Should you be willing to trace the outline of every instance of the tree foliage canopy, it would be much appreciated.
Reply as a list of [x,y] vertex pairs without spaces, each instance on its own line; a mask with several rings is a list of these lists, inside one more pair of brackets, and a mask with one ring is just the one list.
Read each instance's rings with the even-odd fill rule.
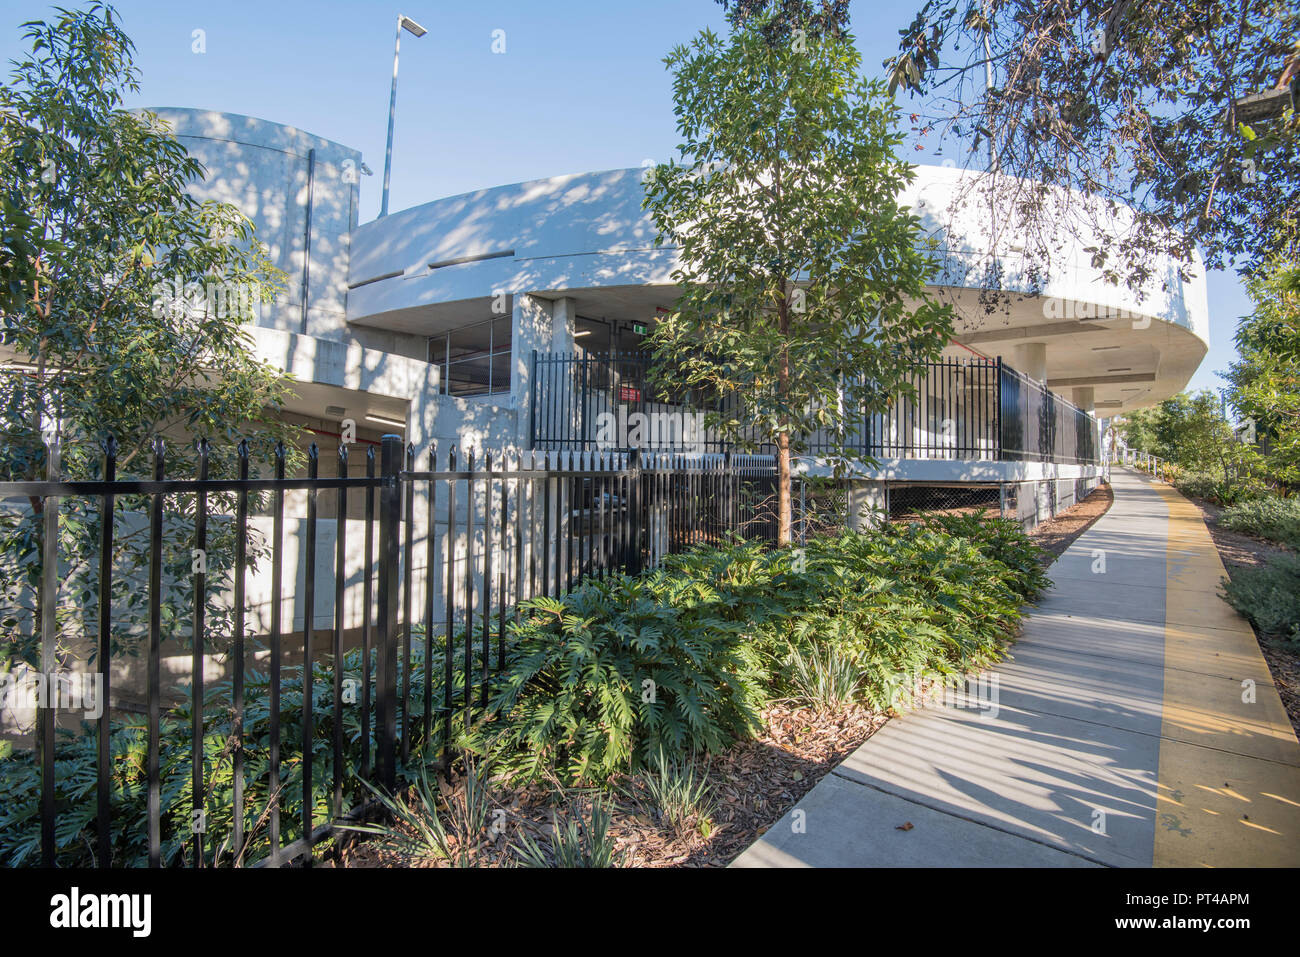
[[[1015,239],[1038,264],[1051,263],[1062,211],[1045,185],[1077,190],[1092,202],[1069,204],[1102,229],[1092,256],[1111,281],[1141,289],[1154,279],[1153,269],[1166,254],[1188,265],[1199,243],[1208,267],[1257,266],[1272,247],[1274,223],[1300,211],[1300,125],[1290,97],[1279,93],[1271,118],[1256,118],[1238,101],[1275,88],[1288,61],[1300,51],[1300,7],[1290,0],[1188,0],[1178,3],[1137,3],[1130,0],[928,0],[901,35],[899,54],[886,62],[892,89],[903,87],[920,101],[912,121],[922,137],[935,136],[941,149],[963,153],[963,164],[989,173],[972,180],[965,201],[985,203],[994,192],[1026,222]],[[1122,203],[1137,210],[1137,221],[1115,233],[1110,213]]]
[[[893,396],[903,395],[915,360],[937,354],[952,333],[949,311],[929,301],[925,284],[935,268],[918,235],[918,220],[898,205],[898,193],[914,173],[895,153],[901,141],[882,82],[863,80],[851,38],[815,33],[793,35],[788,42],[771,43],[762,18],[736,30],[727,41],[707,31],[669,55],[682,160],[660,165],[648,174],[646,203],[665,243],[679,247],[680,261],[674,277],[682,292],[675,311],[660,322],[654,340],[657,356],[679,386],[743,400],[743,416],[718,423],[727,434],[753,429],[777,446],[781,471],[814,431],[822,430],[835,460],[856,457],[850,434],[868,412],[884,410]],[[783,525],[788,533],[788,491],[784,486]]]
[[[210,477],[233,473],[237,443],[248,439],[256,461],[299,432],[278,417],[290,390],[285,374],[253,356],[248,328],[258,304],[273,299],[281,281],[245,217],[231,205],[196,200],[187,189],[204,171],[154,115],[122,109],[124,93],[138,88],[130,41],[111,7],[94,4],[22,26],[31,53],[14,64],[11,79],[0,91],[0,203],[3,207],[3,246],[0,250],[0,480],[34,479],[47,474],[47,441],[57,426],[64,478],[98,478],[104,437],[115,436],[119,477],[151,476],[156,436],[168,436],[167,474],[192,474],[196,437],[212,442]],[[41,578],[44,500],[0,511],[0,671],[14,661],[40,662],[40,624],[35,599]],[[99,503],[73,496],[60,502],[58,626],[61,650],[81,651],[98,630],[93,608],[99,592]],[[125,517],[147,504],[138,496],[117,497],[113,596],[115,645],[137,638],[147,605],[148,526]],[[164,638],[182,638],[189,632],[183,609],[194,600],[192,567],[193,497],[177,496],[167,502],[161,577]],[[217,518],[232,502],[214,494],[207,552],[209,648],[229,634],[229,607],[216,599],[234,555],[234,524]]]
[[717,0],[723,7],[732,26],[741,29],[752,23],[758,23],[763,36],[770,42],[783,42],[791,39],[796,30],[802,30],[806,33],[828,34],[840,39],[846,35],[849,23],[848,0]]
[[14,63],[11,81],[0,90],[0,200],[4,208],[4,246],[0,261],[2,351],[10,366],[0,383],[0,428],[4,433],[0,477],[35,477],[43,463],[42,416],[60,418],[65,439],[73,443],[67,465],[77,469],[78,441],[97,459],[96,442],[108,432],[117,436],[123,470],[145,462],[155,433],[200,435],[226,450],[246,436],[267,444],[292,433],[277,422],[276,411],[288,394],[283,373],[252,357],[246,323],[255,318],[256,304],[274,299],[281,281],[244,215],[228,204],[197,201],[187,189],[204,171],[154,115],[122,109],[124,92],[138,90],[131,43],[111,7],[95,5],[22,27],[31,55]]
[[1247,290],[1255,304],[1255,311],[1239,324],[1235,338],[1239,358],[1225,374],[1230,386],[1228,398],[1237,413],[1251,421],[1273,479],[1293,485],[1300,483],[1300,244],[1293,224],[1284,231],[1280,251],[1247,281]]
[[1236,436],[1232,425],[1224,415],[1220,398],[1208,389],[1191,393],[1180,393],[1166,399],[1154,407],[1126,414],[1117,426],[1129,448],[1151,453],[1188,471],[1235,482],[1261,480],[1259,456]]

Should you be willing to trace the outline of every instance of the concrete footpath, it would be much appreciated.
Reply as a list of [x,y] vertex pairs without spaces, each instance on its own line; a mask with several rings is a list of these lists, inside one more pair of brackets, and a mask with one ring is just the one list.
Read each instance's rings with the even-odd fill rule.
[[1055,585],[1027,616],[1011,660],[997,666],[980,698],[937,704],[892,720],[822,781],[733,864],[739,867],[788,866],[1300,866],[1300,748],[1249,625],[1216,594],[1224,569],[1198,509],[1172,489],[1137,473],[1117,469],[1112,477],[1115,503],[1049,570]]

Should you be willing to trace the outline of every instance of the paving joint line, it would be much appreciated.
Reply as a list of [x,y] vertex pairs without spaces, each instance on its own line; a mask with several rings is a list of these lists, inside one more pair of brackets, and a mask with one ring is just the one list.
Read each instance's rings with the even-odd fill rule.
[[[844,781],[882,793],[947,816],[998,832],[1103,866],[1112,868],[1116,865],[1071,848],[1065,848],[1041,839],[959,813],[889,790],[867,782],[840,774],[838,766],[829,773]],[[1140,861],[1127,855],[1122,855],[1140,865]]]

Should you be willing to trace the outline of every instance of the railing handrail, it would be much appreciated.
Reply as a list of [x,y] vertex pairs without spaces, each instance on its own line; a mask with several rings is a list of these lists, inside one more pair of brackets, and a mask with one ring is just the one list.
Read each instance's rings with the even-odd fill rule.
[[1048,387],[1045,381],[1040,381],[1017,370],[1004,361],[1002,365],[1003,370],[1029,384],[1043,393],[1052,395],[1056,401],[1081,414],[1089,417],[1096,421],[1095,415],[1088,413],[1060,394]]
[[[1098,432],[1098,419],[1047,386],[997,358],[963,355],[913,360],[912,382],[938,388],[938,394],[924,389],[911,401],[894,403],[887,412],[856,415],[848,430],[864,454],[875,458],[908,457],[930,458],[1014,460],[1028,457],[1050,461],[1096,464],[1099,440],[1082,438],[1083,432]],[[648,400],[646,393],[655,357],[647,351],[589,353],[575,350],[570,352],[534,352],[531,382],[530,431],[535,448],[589,447],[596,441],[592,418],[626,404],[646,411],[695,410],[682,402]],[[1005,381],[1014,381],[1023,391],[1025,411],[1020,415],[1003,414]],[[1058,418],[1041,430],[1027,423],[1025,414],[1047,402]],[[712,433],[701,438],[707,451],[722,452],[742,444]],[[814,431],[808,438],[811,454],[827,444],[826,436]],[[589,381],[592,369],[608,369],[598,382]],[[976,389],[969,379],[955,380],[954,375],[976,375]]]

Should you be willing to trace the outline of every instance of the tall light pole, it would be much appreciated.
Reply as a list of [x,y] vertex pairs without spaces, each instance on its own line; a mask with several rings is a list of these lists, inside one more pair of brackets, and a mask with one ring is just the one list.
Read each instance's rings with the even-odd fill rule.
[[395,43],[388,123],[386,152],[380,218],[386,216],[388,212],[389,190],[390,182],[396,96],[401,32],[404,28],[418,38],[426,34],[427,30],[415,21],[403,15],[398,17]]

